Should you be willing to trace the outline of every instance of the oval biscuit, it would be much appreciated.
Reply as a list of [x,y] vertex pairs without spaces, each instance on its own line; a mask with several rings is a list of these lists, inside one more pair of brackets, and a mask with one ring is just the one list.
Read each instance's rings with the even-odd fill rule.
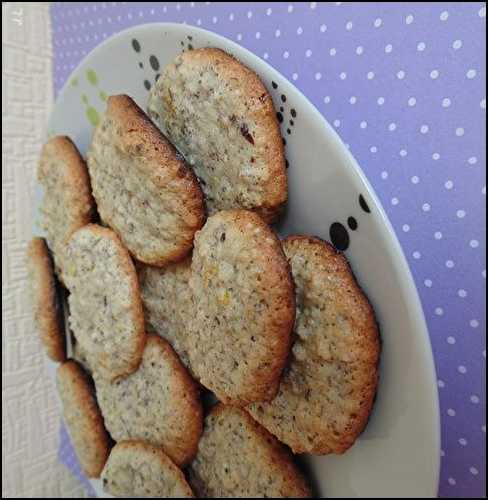
[[373,309],[357,283],[346,259],[329,244],[319,239],[302,236],[291,236],[282,243],[290,263],[296,287],[297,303],[296,337],[289,365],[281,382],[278,394],[272,402],[254,404],[250,406],[251,415],[296,453],[328,454],[345,452],[354,442],[366,425],[372,406],[378,381],[379,337]]
[[192,368],[204,386],[212,390],[222,402],[243,406],[251,402],[273,399],[278,388],[280,376],[288,355],[295,312],[293,285],[288,264],[278,239],[257,213],[241,210],[220,211],[210,217],[201,231],[196,234],[190,282],[194,311],[191,319],[187,347]]
[[206,206],[210,215],[220,210],[238,208],[257,211],[268,222],[276,217],[287,200],[287,182],[283,144],[279,126],[271,97],[256,73],[222,50],[214,48],[203,48],[182,53],[166,67],[149,94],[148,112],[188,161],[199,178],[206,197]]

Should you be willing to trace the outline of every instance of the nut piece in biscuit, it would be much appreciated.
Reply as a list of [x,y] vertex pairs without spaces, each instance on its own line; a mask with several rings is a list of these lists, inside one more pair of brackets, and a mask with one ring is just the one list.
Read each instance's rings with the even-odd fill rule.
[[181,156],[130,97],[123,95],[109,97],[105,114],[95,131],[87,159],[94,197],[102,220],[117,233],[126,247],[135,258],[144,263],[160,266],[180,260],[188,254],[192,247],[194,234],[204,223],[204,207],[203,196],[198,181]]
[[109,454],[109,437],[103,425],[103,419],[98,407],[93,387],[84,371],[75,361],[69,360],[59,366],[57,373],[57,384],[60,397],[62,402],[63,414],[74,448],[83,471],[89,477],[99,477]]
[[193,493],[185,478],[183,473],[160,448],[143,441],[124,441],[115,445],[103,470],[101,477],[104,491],[116,497],[131,498],[194,498]]
[[70,315],[69,320],[71,329],[83,351],[89,367],[100,375],[111,380],[129,374],[136,370],[141,360],[145,339],[144,320],[137,276],[133,263],[127,251],[115,233],[109,229],[91,224],[80,229],[73,234],[66,247],[67,264],[64,271],[65,283],[70,292],[68,299]]
[[62,313],[58,294],[56,278],[54,272],[52,259],[44,238],[35,237],[30,241],[27,251],[27,263],[31,292],[31,301],[33,309],[34,320],[39,331],[41,341],[44,346],[47,355],[54,361],[63,362],[66,357],[66,343]]
[[291,236],[284,241],[283,246],[290,263],[296,286],[297,302],[296,338],[292,351],[290,363],[281,382],[278,394],[272,402],[250,405],[252,416],[296,453],[328,454],[345,452],[354,442],[366,425],[372,406],[378,381],[379,335],[373,309],[355,280],[346,258],[327,243],[319,239],[302,236]]
[[203,48],[182,53],[166,67],[149,94],[148,113],[186,158],[199,178],[206,198],[206,205],[210,216],[220,210],[240,208],[256,211],[269,223],[276,217],[287,200],[287,182],[283,144],[279,126],[271,97],[256,73],[222,50],[214,48]]
[[252,402],[269,400],[274,397],[278,389],[280,377],[289,353],[291,334],[295,316],[294,290],[290,270],[279,240],[257,213],[241,210],[220,211],[210,217],[202,230],[196,234],[190,281],[194,309],[190,323],[187,347],[192,368],[204,386],[213,391],[221,402],[242,406]]
[[291,454],[277,439],[251,418],[247,412],[238,408],[219,405],[213,408],[205,420],[204,432],[199,444],[198,453],[189,470],[189,481],[198,497],[219,498],[243,497],[252,498],[306,498],[311,496],[311,491],[306,481],[294,463]]
[[138,370],[130,376],[111,383],[94,375],[99,404],[104,417],[106,427],[115,441],[132,440],[144,440],[156,446],[162,447],[166,454],[178,465],[183,465],[189,462],[195,454],[202,429],[202,408],[197,387],[169,344],[158,336],[153,334],[148,336],[141,364]]

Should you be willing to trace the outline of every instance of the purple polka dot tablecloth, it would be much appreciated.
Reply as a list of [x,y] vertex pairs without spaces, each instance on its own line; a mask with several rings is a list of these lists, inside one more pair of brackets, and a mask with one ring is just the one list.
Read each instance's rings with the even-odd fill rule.
[[[484,3],[372,3],[356,4],[339,2],[221,3],[201,2],[142,3],[108,2],[104,3],[55,3],[51,7],[55,90],[57,94],[80,61],[103,40],[128,27],[150,22],[180,22],[203,27],[236,41],[272,65],[300,89],[333,126],[350,149],[378,194],[398,235],[420,294],[432,343],[438,379],[442,425],[440,497],[486,497],[486,142],[486,8]],[[62,428],[59,458],[90,488],[79,469],[66,433]]]

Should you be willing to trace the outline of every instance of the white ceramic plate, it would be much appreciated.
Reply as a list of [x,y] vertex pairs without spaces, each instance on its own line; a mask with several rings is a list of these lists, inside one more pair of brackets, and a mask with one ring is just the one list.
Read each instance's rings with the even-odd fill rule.
[[[84,154],[90,141],[94,122],[105,107],[105,95],[127,93],[145,110],[148,93],[147,86],[155,81],[157,73],[182,50],[206,46],[216,46],[231,53],[257,72],[272,94],[277,109],[282,106],[282,133],[286,140],[286,153],[289,164],[289,202],[286,214],[278,229],[282,236],[293,233],[314,234],[331,241],[346,252],[358,279],[374,306],[381,330],[383,346],[378,397],[369,425],[354,447],[342,456],[309,457],[304,459],[319,495],[329,497],[436,497],[439,471],[440,434],[438,402],[435,373],[427,329],[418,296],[407,264],[393,230],[377,197],[356,162],[335,132],[311,103],[289,82],[269,65],[242,47],[216,34],[187,25],[169,24],[150,24],[127,30],[104,42],[88,55],[72,75],[60,94],[49,124],[49,134],[68,134]],[[355,231],[347,227],[350,216],[358,223]],[[96,491],[102,495],[99,481],[92,481]],[[365,203],[360,204],[360,194]]]

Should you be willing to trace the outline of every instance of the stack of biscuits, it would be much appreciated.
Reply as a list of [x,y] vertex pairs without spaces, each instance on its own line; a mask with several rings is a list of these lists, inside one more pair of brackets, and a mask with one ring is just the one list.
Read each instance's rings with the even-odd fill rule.
[[372,407],[378,380],[379,335],[372,307],[356,281],[345,257],[322,239],[298,234],[281,241],[271,227],[287,202],[287,180],[283,146],[271,96],[255,73],[220,49],[206,48],[184,52],[165,68],[149,95],[146,115],[128,95],[109,96],[106,111],[95,131],[85,160],[68,136],[50,138],[41,154],[37,178],[44,190],[41,212],[45,238],[34,238],[27,249],[34,315],[47,355],[58,364],[57,381],[65,420],[80,463],[87,476],[101,479],[105,493],[120,497],[311,497],[310,483],[294,462],[294,454],[341,454],[351,447],[366,425]]

